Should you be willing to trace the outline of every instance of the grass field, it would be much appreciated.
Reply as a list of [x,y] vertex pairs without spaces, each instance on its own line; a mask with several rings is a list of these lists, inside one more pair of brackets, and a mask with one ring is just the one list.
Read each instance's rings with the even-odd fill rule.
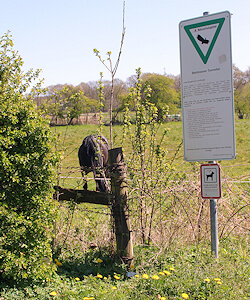
[[[121,299],[163,299],[230,300],[228,299],[250,300],[250,248],[249,244],[250,188],[250,140],[249,136],[250,120],[236,120],[236,145],[237,159],[220,162],[222,169],[222,184],[223,196],[218,202],[219,259],[215,259],[211,254],[210,245],[209,201],[201,199],[199,185],[199,163],[183,162],[182,147],[174,162],[175,172],[180,175],[176,181],[170,182],[160,200],[156,198],[155,215],[151,242],[147,244],[140,243],[140,228],[136,209],[137,197],[131,198],[131,220],[133,231],[135,257],[132,266],[129,270],[114,256],[112,245],[112,230],[109,208],[96,205],[84,204],[75,206],[71,203],[60,203],[60,218],[56,224],[55,254],[53,263],[57,265],[57,272],[45,282],[22,282],[14,285],[7,281],[0,283],[0,300],[19,299]],[[79,146],[86,135],[97,132],[98,127],[94,125],[67,126],[51,128],[61,138],[55,147],[62,152],[62,157],[59,184],[64,187],[82,188],[77,154]],[[167,127],[170,129],[164,143],[164,147],[168,152],[169,160],[173,157],[182,140],[182,122],[172,122],[163,125],[161,132]],[[114,126],[115,147],[122,146],[122,126]],[[124,142],[123,149],[126,161],[128,157],[130,144]],[[103,127],[103,133],[109,137],[109,127]],[[95,244],[95,249],[90,248],[90,244]],[[93,180],[90,188],[95,189]],[[154,202],[149,202],[149,210]]]
[[[76,125],[74,126],[64,126],[52,128],[53,131],[60,135],[60,142],[59,149],[63,149],[64,151],[62,163],[62,171],[67,173],[70,168],[74,169],[70,171],[75,172],[74,168],[79,167],[78,157],[77,155],[79,146],[80,146],[84,137],[90,134],[98,133],[98,125]],[[237,154],[236,159],[220,161],[223,174],[232,178],[239,178],[245,175],[249,175],[250,163],[250,134],[249,136],[250,128],[250,122],[249,118],[244,120],[236,120],[235,130],[236,132],[236,152]],[[164,144],[165,149],[169,152],[169,156],[171,159],[182,140],[182,122],[170,122],[163,125],[159,132],[159,137],[166,128],[169,128],[168,134]],[[129,148],[129,144],[122,144],[122,126],[114,126],[114,147],[120,147],[123,145],[123,151],[125,155]],[[180,171],[185,171],[192,170],[191,163],[185,162],[183,159],[183,148],[181,147],[178,157],[175,161],[175,167]],[[64,186],[79,184],[71,180],[61,181]],[[109,137],[109,126],[102,126],[103,134],[107,137]],[[78,172],[76,177],[80,176],[79,169]]]

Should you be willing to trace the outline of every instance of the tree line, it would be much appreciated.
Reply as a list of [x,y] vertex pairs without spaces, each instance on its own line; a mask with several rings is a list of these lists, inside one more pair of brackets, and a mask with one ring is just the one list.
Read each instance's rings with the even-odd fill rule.
[[[100,83],[103,87],[103,96],[104,96],[102,109],[103,113],[109,111],[112,88],[111,81],[104,80],[102,81],[97,81],[83,82],[76,86],[65,84],[63,85],[59,84],[48,87],[45,95],[39,95],[35,100],[39,109],[40,109],[55,120],[62,119],[66,119],[68,124],[72,124],[73,118],[78,118],[81,114],[96,113],[100,111],[99,95]],[[151,102],[155,104],[160,112],[163,111],[164,107],[168,106],[169,110],[169,114],[180,114],[181,107],[180,76],[163,75],[152,73],[144,73],[141,78],[142,78],[143,86],[150,85],[151,91]],[[135,86],[136,79],[136,75],[132,75],[125,81],[118,79],[114,79],[113,88],[113,122],[115,123],[119,114],[123,109],[130,90]],[[132,101],[129,106],[132,111],[134,110]]]
[[[66,120],[68,124],[72,124],[74,118],[79,118],[81,114],[96,113],[100,111],[99,95],[100,83],[102,83],[104,100],[103,98],[102,112],[108,112],[110,105],[112,88],[111,81],[106,80],[102,81],[95,81],[83,82],[76,86],[65,84],[59,84],[48,87],[45,95],[36,97],[37,106],[57,122],[58,118]],[[181,82],[180,75],[175,76],[173,75],[150,73],[143,73],[141,77],[143,89],[147,85],[150,85],[151,93],[150,101],[157,106],[160,116],[165,107],[168,107],[168,114],[181,114]],[[249,117],[250,111],[250,67],[244,72],[233,64],[233,77],[235,105],[235,113],[237,117],[242,119]],[[124,104],[127,100],[130,89],[135,86],[136,79],[136,75],[132,75],[125,81],[118,79],[114,79],[113,94],[113,122],[116,122],[119,114],[124,108]],[[129,107],[132,112],[134,110],[133,103],[130,103]]]

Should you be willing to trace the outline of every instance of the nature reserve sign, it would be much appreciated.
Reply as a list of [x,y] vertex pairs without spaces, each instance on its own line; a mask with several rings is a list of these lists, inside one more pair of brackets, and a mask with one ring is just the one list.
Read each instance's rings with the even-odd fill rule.
[[179,24],[180,44],[181,73],[182,87],[182,109],[183,125],[184,147],[184,159],[188,161],[209,161],[229,159],[235,158],[234,108],[233,93],[232,66],[231,43],[231,17],[229,11],[218,13],[184,21]]

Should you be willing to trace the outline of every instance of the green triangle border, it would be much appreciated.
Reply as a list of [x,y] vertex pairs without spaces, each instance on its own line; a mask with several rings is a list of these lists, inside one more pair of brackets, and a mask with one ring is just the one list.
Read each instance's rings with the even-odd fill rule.
[[[204,64],[206,64],[209,58],[211,53],[219,34],[225,20],[225,18],[218,18],[220,19],[216,19],[208,21],[198,23],[184,26],[184,28],[187,34],[198,53],[202,60]],[[217,24],[218,23],[219,24],[213,38],[206,55],[204,55],[195,39],[190,31],[190,30],[195,28],[202,27],[210,25]]]

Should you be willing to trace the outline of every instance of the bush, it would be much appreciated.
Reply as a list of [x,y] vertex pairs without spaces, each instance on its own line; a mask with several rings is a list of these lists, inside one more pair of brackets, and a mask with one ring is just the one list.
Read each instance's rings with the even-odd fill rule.
[[1,186],[0,195],[0,269],[3,277],[18,280],[34,278],[43,278],[53,271],[52,264],[48,264],[48,258],[52,257],[50,244],[53,220],[55,215],[55,209],[51,194],[52,188],[53,170],[56,160],[52,152],[52,140],[47,122],[38,114],[30,96],[23,96],[33,79],[37,79],[39,72],[30,71],[25,74],[21,71],[22,59],[12,48],[13,44],[10,36],[7,34],[1,38],[0,45],[1,56],[0,61],[0,75],[1,79],[0,86],[0,182]]

